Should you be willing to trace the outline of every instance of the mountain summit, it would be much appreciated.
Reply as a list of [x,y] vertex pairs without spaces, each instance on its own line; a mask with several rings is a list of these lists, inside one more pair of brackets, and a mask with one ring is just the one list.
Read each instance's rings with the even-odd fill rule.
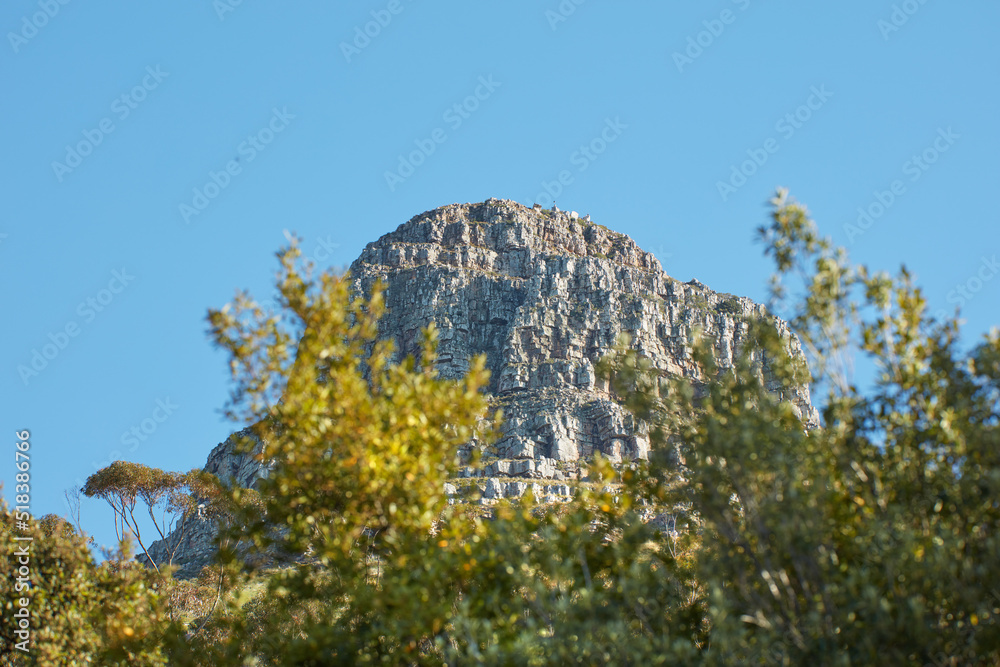
[[[522,495],[531,483],[536,497],[554,500],[572,493],[575,481],[586,478],[586,459],[598,451],[616,462],[648,456],[648,435],[595,374],[595,363],[611,350],[621,334],[629,334],[632,346],[660,372],[703,382],[690,356],[689,335],[696,327],[712,340],[719,365],[729,366],[748,336],[748,317],[771,317],[784,334],[788,326],[749,299],[714,292],[695,280],[684,284],[666,275],[655,256],[640,249],[632,239],[570,212],[530,208],[509,200],[490,199],[478,204],[453,204],[420,214],[367,246],[349,269],[357,293],[367,293],[377,280],[384,282],[387,311],[380,324],[380,337],[395,339],[398,358],[419,353],[420,330],[433,321],[439,330],[438,369],[443,376],[459,378],[468,370],[471,358],[484,353],[492,375],[488,391],[506,418],[499,439],[484,452],[484,467],[464,469],[447,491],[454,494],[461,485],[476,484],[483,490],[483,503]],[[246,486],[267,471],[251,457],[234,453],[235,435],[212,450],[205,469]],[[211,552],[210,529],[193,532],[178,561],[188,573],[206,563]],[[806,386],[784,387],[776,384],[771,388],[792,403],[807,424],[819,423]],[[792,354],[802,355],[797,339],[791,334]]]

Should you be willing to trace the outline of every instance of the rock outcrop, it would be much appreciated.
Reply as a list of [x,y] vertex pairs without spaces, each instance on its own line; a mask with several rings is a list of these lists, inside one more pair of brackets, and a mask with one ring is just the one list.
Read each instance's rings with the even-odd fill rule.
[[[478,484],[484,501],[520,496],[531,485],[536,496],[556,500],[572,493],[572,484],[586,474],[585,460],[597,451],[619,462],[648,455],[649,439],[627,410],[617,403],[595,373],[595,363],[611,350],[621,333],[630,334],[633,347],[664,373],[702,381],[691,359],[688,343],[691,330],[698,326],[713,342],[720,365],[730,365],[747,338],[749,316],[770,317],[762,306],[746,298],[716,293],[696,281],[682,283],[666,275],[654,255],[640,249],[630,238],[568,212],[532,209],[508,200],[491,199],[482,203],[445,206],[419,215],[367,246],[350,268],[356,290],[366,293],[378,279],[385,283],[387,312],[380,325],[380,336],[395,339],[398,356],[419,352],[420,330],[432,321],[439,328],[438,369],[444,377],[462,377],[474,356],[485,353],[491,374],[489,392],[506,417],[500,438],[484,455],[485,467],[464,470],[448,491],[457,493],[459,485]],[[252,457],[233,455],[231,439],[212,450],[206,469],[249,486],[263,472]],[[795,405],[806,424],[819,423],[806,387],[783,387],[776,384],[771,388]],[[201,530],[182,549],[178,561],[191,571],[210,553]],[[792,352],[801,355],[796,338],[791,337]]]

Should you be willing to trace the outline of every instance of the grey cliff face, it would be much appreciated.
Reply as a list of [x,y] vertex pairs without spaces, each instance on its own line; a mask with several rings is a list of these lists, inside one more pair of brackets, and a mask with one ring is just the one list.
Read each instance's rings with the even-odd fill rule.
[[[618,462],[647,456],[650,442],[643,429],[613,397],[593,369],[600,358],[609,353],[621,333],[630,334],[633,347],[662,372],[701,382],[688,348],[689,332],[697,327],[713,341],[719,364],[729,366],[748,336],[748,315],[768,316],[763,307],[745,298],[715,293],[695,281],[684,284],[667,276],[654,256],[640,249],[630,238],[567,212],[531,209],[509,200],[491,199],[479,204],[454,204],[423,213],[366,247],[350,268],[354,288],[366,294],[378,279],[386,285],[387,312],[380,326],[380,337],[395,339],[398,356],[419,353],[420,330],[433,321],[439,329],[438,370],[444,377],[459,378],[466,372],[473,357],[484,353],[491,373],[489,392],[506,417],[499,440],[484,455],[485,467],[464,470],[447,492],[475,483],[483,491],[483,503],[522,495],[531,485],[536,497],[556,500],[572,493],[572,483],[586,474],[585,460],[597,451]],[[230,439],[213,450],[206,468],[248,486],[264,472],[252,458],[233,455]],[[819,424],[806,387],[780,387],[771,388],[795,405],[806,424]],[[802,354],[793,335],[792,353]],[[784,333],[788,326],[775,320]]]
[[[356,289],[367,292],[378,278],[388,285],[385,297],[389,312],[383,320],[382,336],[395,338],[400,355],[418,353],[419,329],[434,321],[440,329],[438,370],[446,377],[461,378],[474,355],[485,354],[492,374],[489,390],[507,418],[502,437],[495,448],[500,459],[526,459],[545,469],[552,462],[572,462],[599,452],[616,460],[646,457],[650,444],[627,412],[614,401],[593,370],[598,360],[610,351],[621,333],[630,334],[633,346],[663,372],[699,380],[686,344],[692,327],[699,327],[712,339],[721,365],[730,365],[747,334],[746,315],[765,315],[764,308],[748,299],[716,294],[698,283],[682,284],[666,275],[653,254],[642,251],[629,237],[572,217],[570,213],[530,209],[510,201],[492,199],[480,204],[450,205],[419,215],[367,247],[350,268]],[[806,387],[785,390],[809,422],[815,420]]]

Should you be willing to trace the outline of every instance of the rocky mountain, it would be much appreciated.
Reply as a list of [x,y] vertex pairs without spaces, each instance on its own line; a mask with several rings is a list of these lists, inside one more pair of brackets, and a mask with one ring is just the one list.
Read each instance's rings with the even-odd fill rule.
[[[484,468],[463,470],[446,491],[453,494],[462,486],[475,483],[483,490],[483,503],[521,495],[531,484],[536,496],[553,500],[572,494],[574,482],[586,476],[586,461],[596,450],[617,461],[646,457],[650,446],[646,434],[595,375],[595,363],[612,348],[621,333],[630,334],[633,346],[663,372],[701,381],[687,348],[690,331],[697,326],[712,340],[721,366],[730,364],[748,335],[748,315],[770,317],[762,306],[746,298],[714,292],[695,280],[684,284],[666,275],[654,255],[640,249],[630,238],[570,212],[526,207],[513,201],[492,199],[476,204],[452,204],[419,215],[367,246],[350,268],[356,290],[366,292],[378,280],[383,280],[388,311],[380,326],[380,336],[395,339],[400,357],[418,351],[420,329],[434,321],[439,329],[439,370],[445,377],[461,377],[474,355],[485,354],[492,374],[488,392],[506,418],[500,439],[484,454]],[[251,485],[266,472],[252,457],[234,453],[235,435],[212,450],[205,469],[243,485]],[[211,522],[205,522],[184,541],[178,560],[186,573],[194,573],[211,557]],[[792,402],[807,423],[819,423],[806,388],[775,385],[771,388]],[[793,353],[801,354],[797,340],[792,336]],[[153,554],[162,553],[162,545],[155,545]]]

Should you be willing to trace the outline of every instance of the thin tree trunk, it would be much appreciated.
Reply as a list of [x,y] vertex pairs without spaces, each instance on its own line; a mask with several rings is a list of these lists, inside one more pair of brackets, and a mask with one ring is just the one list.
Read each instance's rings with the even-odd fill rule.
[[148,552],[140,536],[138,525],[134,516],[134,510],[130,509],[129,514],[132,520],[132,525],[129,527],[143,551],[143,552],[158,574],[162,575],[159,568]]

